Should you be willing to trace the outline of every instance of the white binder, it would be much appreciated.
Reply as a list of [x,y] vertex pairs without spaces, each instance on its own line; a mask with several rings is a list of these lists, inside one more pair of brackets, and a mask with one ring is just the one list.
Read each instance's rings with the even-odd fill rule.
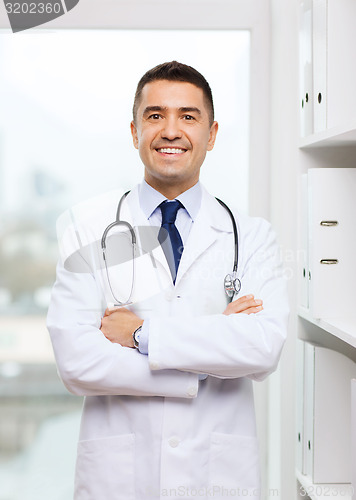
[[343,316],[349,316],[354,312],[356,295],[355,289],[356,277],[356,226],[355,222],[356,210],[356,168],[313,168],[308,171],[309,250],[308,254],[310,275],[309,288],[309,303],[312,316],[316,318],[333,318]]
[[313,0],[313,86],[313,99],[314,121],[314,132],[318,132],[326,129],[327,125],[327,38],[327,0]]
[[304,409],[303,413],[304,419],[303,450],[303,473],[311,477],[313,476],[313,461],[314,439],[314,427],[313,423],[314,403],[314,345],[304,342]]
[[299,247],[300,249],[298,261],[298,270],[299,278],[298,282],[299,290],[299,302],[302,307],[309,309],[309,275],[308,252],[308,175],[303,173],[301,181],[301,206],[300,210],[301,214],[299,229],[299,237],[300,243]]
[[297,441],[296,450],[296,466],[299,471],[305,474],[304,463],[304,350],[305,342],[298,339],[296,347],[297,361],[297,385],[296,390],[297,394],[297,404],[296,427],[296,437]]
[[336,351],[306,343],[305,360],[305,418],[306,472],[311,478],[313,483],[351,483],[351,397],[350,382],[352,378],[356,376],[356,365],[353,361]]
[[300,107],[301,111],[300,127],[301,137],[333,128],[340,127],[344,129],[348,127],[352,129],[355,127],[356,113],[356,65],[352,63],[355,57],[356,37],[355,21],[356,17],[356,0],[300,0],[299,64]]
[[356,119],[356,65],[354,62],[355,58],[356,36],[356,0],[328,0],[328,20],[327,35],[328,39],[327,56],[327,91],[328,95],[327,104],[327,128],[351,126],[353,127]]
[[299,84],[300,92],[300,133],[302,138],[313,133],[313,72],[312,49],[312,0],[302,0],[300,3],[300,22],[299,45],[299,62],[300,66],[299,70],[300,80]]

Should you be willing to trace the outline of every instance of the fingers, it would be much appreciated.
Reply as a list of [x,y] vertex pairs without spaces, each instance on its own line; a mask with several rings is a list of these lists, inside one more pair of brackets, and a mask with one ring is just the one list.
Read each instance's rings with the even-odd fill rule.
[[100,329],[104,334],[105,335],[106,335],[107,329],[107,323],[106,316],[104,316],[101,321],[101,324]]
[[114,313],[120,311],[127,311],[127,309],[123,307],[118,307],[112,304],[109,304],[107,309],[105,310],[104,317],[109,316]]
[[226,308],[223,314],[227,315],[241,313],[250,314],[260,312],[263,308],[263,301],[259,299],[254,299],[254,295],[250,294],[242,297],[230,303]]
[[263,310],[263,306],[262,305],[258,305],[260,306],[251,307],[243,311],[240,312],[243,314],[251,314],[259,312]]
[[128,311],[124,308],[119,308],[112,305],[113,306],[109,306],[105,311],[104,315],[101,321],[101,325],[100,328],[101,330],[104,334],[105,335],[108,330],[108,326],[112,321],[113,317],[111,317],[113,313],[117,313],[120,311]]

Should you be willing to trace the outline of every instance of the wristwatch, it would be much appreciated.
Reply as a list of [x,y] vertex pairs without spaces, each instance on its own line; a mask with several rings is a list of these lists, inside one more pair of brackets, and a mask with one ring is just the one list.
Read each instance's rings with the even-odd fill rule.
[[137,350],[139,347],[139,342],[140,334],[142,329],[142,325],[141,325],[133,332],[132,336],[134,344],[134,346]]

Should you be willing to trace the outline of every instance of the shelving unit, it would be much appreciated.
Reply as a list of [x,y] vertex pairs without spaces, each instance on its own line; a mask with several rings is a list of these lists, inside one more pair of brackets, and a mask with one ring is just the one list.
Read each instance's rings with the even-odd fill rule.
[[344,317],[327,319],[328,318],[321,319],[317,319],[312,317],[307,309],[303,307],[299,307],[299,311],[298,312],[300,317],[303,318],[321,329],[333,335],[354,348],[356,348],[356,315],[348,317]]
[[351,483],[339,484],[335,483],[335,484],[328,483],[320,484],[314,484],[309,476],[304,475],[300,473],[300,471],[296,470],[296,476],[298,483],[297,487],[299,491],[300,498],[308,498],[308,497],[312,500],[330,500],[330,498],[337,500],[352,500],[353,488]]
[[349,125],[345,126],[336,127],[332,129],[328,129],[314,134],[312,136],[301,138],[299,146],[303,149],[313,148],[320,147],[337,146],[341,146],[356,145],[356,121],[352,121]]
[[[300,0],[300,51],[299,55],[301,119],[299,146],[299,167],[300,175],[310,172],[301,184],[305,190],[307,183],[308,195],[302,199],[300,212],[304,211],[300,218],[301,240],[306,256],[303,262],[300,277],[302,284],[301,304],[298,308],[298,338],[302,340],[304,345],[316,345],[339,353],[329,358],[338,362],[327,365],[328,373],[328,382],[326,391],[321,368],[312,362],[313,349],[299,349],[299,376],[297,438],[298,457],[296,474],[297,484],[297,498],[320,500],[330,498],[356,500],[355,487],[355,461],[351,464],[350,442],[356,436],[354,428],[343,448],[342,460],[347,466],[342,472],[344,482],[340,482],[330,460],[321,453],[323,446],[312,438],[320,431],[322,436],[326,436],[325,427],[331,436],[337,436],[338,412],[343,412],[352,422],[351,427],[356,428],[351,419],[351,407],[356,409],[355,390],[351,394],[351,380],[356,378],[356,311],[352,304],[342,310],[342,290],[352,287],[356,277],[356,268],[344,267],[343,275],[339,266],[329,266],[339,278],[340,312],[334,305],[332,293],[335,280],[326,281],[322,273],[327,266],[319,266],[320,259],[338,259],[336,239],[340,236],[343,223],[343,250],[349,243],[351,254],[356,254],[356,226],[350,222],[350,213],[356,216],[356,196],[343,212],[347,215],[338,226],[338,231],[320,233],[319,221],[332,220],[337,223],[338,216],[332,214],[334,206],[336,213],[347,195],[350,201],[349,171],[345,176],[340,169],[356,168],[356,105],[355,92],[350,90],[356,88],[356,67],[349,64],[356,42],[356,3],[352,0]],[[335,428],[328,427],[330,414],[323,417],[323,412],[319,412],[318,417],[314,419],[317,403],[325,410],[327,399],[333,400],[332,392],[338,386],[332,387],[333,378],[338,378],[344,397],[343,406],[336,409],[330,405],[331,419]],[[315,457],[319,457],[317,464],[318,473],[326,469],[330,470],[330,474],[320,474],[333,482],[321,484],[315,477]],[[317,200],[322,200],[323,182],[329,183],[324,208],[315,201],[314,192]],[[318,185],[310,168],[324,169],[327,174],[324,182],[322,172],[317,172]],[[325,214],[322,219],[313,220],[313,211]],[[330,166],[333,170],[335,185],[330,182]],[[321,248],[329,255],[317,255]],[[311,383],[315,384],[312,391],[308,390]],[[338,198],[338,204],[333,198],[333,192]],[[343,373],[343,358],[347,367]],[[349,292],[345,296],[350,299]]]

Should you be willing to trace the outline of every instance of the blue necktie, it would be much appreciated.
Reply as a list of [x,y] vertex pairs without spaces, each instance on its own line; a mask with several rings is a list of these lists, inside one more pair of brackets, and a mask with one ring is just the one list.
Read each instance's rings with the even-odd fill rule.
[[161,228],[158,235],[158,238],[164,252],[172,275],[173,283],[175,283],[178,268],[184,247],[181,237],[175,224],[177,213],[180,208],[184,208],[180,201],[177,200],[171,201],[166,200],[159,205],[162,213],[162,221]]

